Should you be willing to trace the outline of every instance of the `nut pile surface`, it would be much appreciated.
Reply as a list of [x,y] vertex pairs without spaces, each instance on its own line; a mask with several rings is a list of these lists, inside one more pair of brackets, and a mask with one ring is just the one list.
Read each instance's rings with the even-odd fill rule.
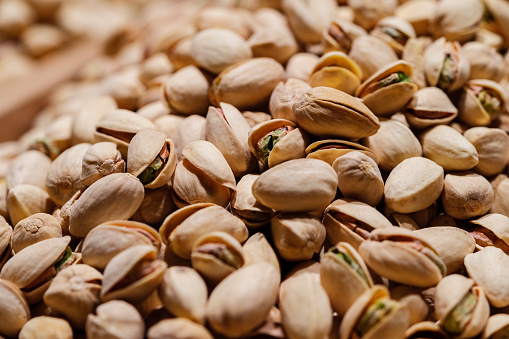
[[248,0],[244,1],[152,1],[138,4],[137,21],[120,24],[105,41],[103,55],[87,63],[74,80],[59,87],[30,129],[18,140],[0,144],[0,337],[39,338],[205,339],[212,338],[366,339],[509,338],[509,116],[506,110],[509,86],[508,56],[502,54],[509,46],[509,2],[501,0],[381,1],[359,0]]

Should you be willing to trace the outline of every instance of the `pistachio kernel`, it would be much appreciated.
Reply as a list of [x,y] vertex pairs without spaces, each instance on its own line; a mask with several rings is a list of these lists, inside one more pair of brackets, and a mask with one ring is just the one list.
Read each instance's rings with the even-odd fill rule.
[[470,320],[471,318],[477,303],[477,298],[475,294],[470,290],[462,299],[459,303],[451,312],[447,317],[444,323],[444,328],[450,333],[458,335],[462,332],[466,325]]
[[197,248],[197,252],[202,253],[213,255],[221,261],[230,266],[236,269],[241,268],[242,264],[241,258],[235,253],[228,248],[225,244],[215,243],[207,243],[202,245]]
[[397,305],[397,302],[386,298],[380,298],[375,301],[367,310],[363,315],[356,327],[356,331],[360,338],[361,338],[367,333],[386,316],[390,314],[394,310]]
[[367,285],[369,283],[368,282],[365,274],[358,262],[351,256],[346,253],[342,252],[340,252],[338,248],[334,247],[329,250],[330,251],[328,252],[333,254],[350,266],[362,279]]

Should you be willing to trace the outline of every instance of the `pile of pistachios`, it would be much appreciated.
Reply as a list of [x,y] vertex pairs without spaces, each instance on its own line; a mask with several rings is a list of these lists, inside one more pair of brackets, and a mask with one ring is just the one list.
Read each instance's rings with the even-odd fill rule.
[[88,62],[73,80],[60,86],[20,140],[0,143],[0,336],[5,338],[174,339],[243,338],[335,339],[439,339],[456,338],[509,339],[509,116],[507,112],[509,85],[509,30],[509,2],[501,0],[317,0],[153,1],[139,4],[135,21],[119,25],[104,42],[104,54]]

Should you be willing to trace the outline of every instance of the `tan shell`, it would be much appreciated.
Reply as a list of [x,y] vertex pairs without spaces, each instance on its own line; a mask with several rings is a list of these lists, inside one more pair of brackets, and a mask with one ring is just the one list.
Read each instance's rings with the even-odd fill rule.
[[[307,81],[315,65],[319,58],[318,56],[312,53],[306,52],[301,52],[293,55],[289,60],[286,66],[286,71],[288,78],[294,78],[308,82]],[[293,119],[288,119],[293,121]]]
[[7,206],[9,214],[9,218],[14,226],[20,221],[36,213],[50,213],[53,211],[54,205],[46,191],[36,186],[21,184],[23,185],[18,185],[9,190],[7,197]]
[[492,186],[494,190],[494,199],[490,213],[499,213],[509,217],[509,197],[508,195],[509,191],[508,187],[509,181],[509,177],[504,174],[500,174],[490,181]]
[[237,184],[237,190],[232,194],[232,198],[230,204],[233,214],[241,219],[248,227],[253,228],[259,227],[269,222],[275,212],[271,209],[263,205],[257,201],[252,192],[252,187],[254,183],[259,176],[258,174],[246,174],[241,178]]
[[[458,110],[452,103],[444,91],[436,87],[427,87],[421,89],[414,93],[412,100],[408,103],[405,116],[410,126],[417,128],[423,128],[435,125],[443,124],[447,124],[453,120],[458,114]],[[428,116],[431,118],[415,116],[417,115]],[[439,113],[440,117],[434,117],[432,116]]]
[[501,173],[509,161],[509,137],[506,132],[498,128],[476,127],[468,129],[464,134],[464,137],[472,143],[477,150],[479,161],[478,165],[474,167],[474,171],[485,176],[491,176]]
[[262,233],[258,232],[249,237],[247,241],[243,245],[243,249],[245,262],[245,266],[254,264],[262,262],[266,262],[272,264],[279,272],[280,268],[278,258],[274,250],[265,237]]
[[364,81],[381,68],[398,60],[398,57],[391,47],[381,40],[369,35],[360,35],[353,41],[349,55],[359,66],[361,68],[363,76],[362,80]]
[[90,146],[83,156],[82,164],[82,168],[80,180],[83,185],[90,186],[96,181],[107,175],[114,173],[121,173],[125,171],[125,163],[120,153],[117,149],[116,144],[109,142],[100,142]]
[[372,29],[379,20],[385,17],[389,16],[393,14],[397,6],[397,1],[393,0],[386,0],[373,2],[364,0],[351,0],[347,3],[352,9],[354,13],[354,22],[362,26],[367,30]]
[[308,80],[309,84],[313,87],[324,86],[331,87],[342,91],[352,96],[360,84],[362,77],[362,71],[358,65],[352,59],[342,52],[328,52],[319,59]]
[[203,326],[185,318],[174,318],[172,319],[164,319],[153,325],[148,329],[147,336],[148,339],[154,339],[178,337],[178,338],[187,339],[199,338],[204,339],[212,339],[214,338],[207,329]]
[[300,79],[290,77],[288,80],[279,82],[272,92],[269,104],[269,111],[274,119],[285,119],[296,123],[296,119],[292,107],[295,101],[296,101],[307,91],[312,87],[306,82]]
[[470,79],[487,79],[499,82],[504,77],[504,63],[502,55],[498,53],[494,47],[489,46],[485,43],[477,41],[472,41],[465,44],[462,48],[464,55],[468,60],[471,67],[470,70]]
[[4,335],[8,337],[15,337],[24,325],[30,318],[30,310],[27,301],[18,287],[8,280],[0,279],[0,294],[1,298],[0,317],[3,321],[0,324],[0,335]]
[[485,228],[494,233],[496,237],[500,239],[509,245],[509,218],[504,215],[496,213],[491,213],[485,215],[479,219],[470,221],[472,224],[479,225]]
[[382,27],[386,27],[394,29],[398,31],[405,36],[405,40],[406,39],[416,38],[416,34],[414,29],[410,22],[406,20],[399,17],[393,16],[388,16],[378,21],[378,22],[370,34],[382,40],[388,44],[398,55],[401,55],[403,51],[405,45],[392,38],[391,36],[383,32]]
[[457,41],[461,43],[472,40],[479,29],[483,14],[483,4],[479,1],[473,0],[463,1],[459,3],[453,0],[446,0],[438,3],[432,26],[432,30],[435,37],[444,37],[449,41]]
[[176,150],[172,140],[171,139],[167,139],[165,134],[154,130],[144,129],[137,133],[132,139],[128,149],[127,162],[127,172],[137,177],[154,161],[164,147],[168,147],[170,153],[166,162],[163,168],[154,180],[144,185],[145,188],[154,189],[162,186],[168,183],[174,172],[177,162]]
[[395,15],[406,20],[410,22],[414,28],[417,35],[427,35],[431,33],[429,27],[436,11],[437,3],[433,0],[428,0],[426,1],[409,1],[400,5],[395,11]]
[[[140,302],[150,295],[159,285],[163,278],[164,272],[167,267],[166,263],[156,259],[157,251],[153,246],[143,245],[138,245],[130,247],[117,255],[109,262],[104,271],[103,282],[100,296],[103,301],[109,301],[115,299],[121,299],[133,302]],[[138,263],[145,260],[158,262],[157,266],[153,271],[128,285],[117,289],[115,287],[131,270],[135,268]]]
[[248,138],[248,145],[253,155],[258,159],[258,143],[268,133],[282,127],[292,127],[294,129],[288,133],[275,144],[267,159],[269,168],[289,160],[303,158],[305,157],[305,150],[310,141],[306,133],[299,128],[296,124],[288,120],[282,119],[273,119],[257,125],[250,130]]
[[[344,155],[354,151],[358,151],[371,158],[377,163],[378,161],[377,157],[369,148],[357,143],[344,140],[325,139],[317,141],[309,145],[306,149],[307,158],[312,158],[322,160],[332,165],[336,159]],[[328,146],[333,146],[333,148],[324,148]]]
[[46,316],[39,316],[34,318],[33,318],[26,323],[19,334],[19,339],[34,339],[38,338],[43,339],[73,339],[73,331],[71,327],[68,322],[62,319]]
[[358,36],[367,35],[366,30],[360,26],[354,23],[349,21],[337,20],[333,20],[329,25],[329,26],[322,31],[321,45],[322,45],[325,52],[338,51],[349,53],[352,43]]
[[422,289],[415,287],[403,285],[391,285],[390,292],[393,298],[407,307],[409,311],[409,326],[423,321],[427,319],[429,315],[430,311],[430,307],[424,299],[422,293],[421,294]]
[[36,213],[18,222],[14,228],[13,234],[11,230],[12,242],[12,250],[16,253],[33,244],[46,239],[62,237],[62,230],[58,221],[56,218],[48,214],[42,213]]
[[143,201],[141,205],[135,213],[130,219],[131,220],[148,224],[154,227],[158,227],[164,220],[166,216],[167,216],[177,209],[177,207],[171,197],[171,193],[173,190],[170,183],[156,189],[146,189]]
[[504,44],[506,47],[509,36],[509,26],[507,22],[509,15],[509,7],[504,1],[498,0],[486,0],[485,5],[489,11],[489,12],[493,17],[495,21],[494,25],[496,32],[503,36],[505,42]]
[[0,217],[0,270],[10,257],[12,253],[12,247],[13,229],[7,222],[4,217]]
[[495,81],[484,79],[477,80],[471,80],[464,86],[462,95],[459,102],[459,119],[467,124],[471,126],[487,126],[498,117],[495,115],[489,115],[470,87],[471,86],[478,86],[496,93],[497,98],[500,100],[501,113],[506,110],[506,99],[507,95],[503,87]]
[[405,333],[405,339],[418,339],[422,338],[437,339],[448,339],[449,337],[435,322],[427,321],[422,321],[424,322],[417,323],[408,328]]
[[427,86],[426,80],[424,72],[425,62],[424,55],[424,51],[427,46],[426,40],[417,38],[410,38],[405,45],[401,56],[403,60],[411,64],[413,69],[413,74],[412,81],[417,85],[419,89],[423,88]]
[[398,62],[391,63],[381,68],[373,74],[356,89],[355,96],[362,98],[362,102],[377,116],[387,116],[395,113],[401,110],[411,99],[413,95],[417,90],[417,86],[412,82],[402,82],[390,85],[379,89],[366,95],[363,94],[367,87],[376,82],[379,81],[393,73],[399,72],[403,72],[411,78],[413,74],[412,66],[404,61],[396,61]]
[[502,314],[495,314],[490,317],[489,317],[483,332],[482,335],[481,339],[488,339],[497,332],[503,329],[507,330],[507,326],[509,325],[509,315],[501,313]]
[[134,306],[122,300],[114,300],[97,306],[96,315],[92,313],[88,315],[86,327],[86,332],[89,336],[100,339],[112,338],[137,339],[143,338],[145,330],[145,325],[143,319]]
[[111,96],[106,95],[102,95],[91,98],[87,98],[81,105],[79,110],[74,115],[72,123],[71,141],[73,145],[80,143],[94,143],[95,124],[107,113],[118,108],[118,107],[115,101]]

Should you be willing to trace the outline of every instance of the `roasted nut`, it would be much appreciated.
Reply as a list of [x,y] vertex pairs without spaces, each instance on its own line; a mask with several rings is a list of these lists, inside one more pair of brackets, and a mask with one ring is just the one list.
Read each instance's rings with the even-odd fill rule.
[[81,175],[80,180],[83,185],[90,186],[96,181],[107,175],[114,173],[121,173],[125,171],[125,163],[115,144],[110,142],[99,142],[89,147],[83,156]]
[[499,115],[506,110],[506,94],[502,86],[496,82],[491,80],[482,79],[480,80],[472,80],[467,83],[463,89],[463,92],[459,102],[459,119],[471,126],[488,126],[492,121],[496,120]]
[[312,87],[306,82],[300,79],[294,78],[290,78],[284,82],[279,82],[272,92],[269,104],[269,109],[271,114],[274,119],[285,119],[296,123],[296,119],[292,107],[295,102],[307,91]]
[[414,93],[412,100],[408,104],[405,111],[406,112],[405,116],[410,126],[417,128],[423,128],[435,125],[443,124],[447,124],[453,120],[458,114],[458,110],[452,103],[444,92],[440,88],[434,87],[427,87],[421,89]]
[[36,213],[18,222],[14,228],[12,236],[12,250],[16,253],[33,244],[46,239],[62,237],[62,230],[58,221],[56,218],[48,214],[42,213]]
[[468,129],[464,134],[464,137],[473,144],[477,151],[479,159],[479,163],[473,170],[478,173],[486,176],[490,176],[501,173],[509,161],[509,136],[502,130],[497,128],[477,127]]
[[165,319],[152,326],[148,329],[147,336],[148,339],[152,339],[169,338],[173,337],[181,339],[191,339],[195,338],[208,339],[213,339],[213,337],[205,327],[185,318],[175,318],[173,319]]
[[237,184],[237,190],[232,194],[232,198],[230,204],[233,214],[241,219],[248,227],[253,228],[262,226],[270,221],[275,212],[271,209],[263,205],[257,201],[252,192],[252,187],[259,175],[255,174],[245,174]]
[[360,84],[362,77],[362,71],[358,65],[352,59],[342,52],[328,52],[319,59],[310,76],[309,83],[312,87],[324,86],[334,88],[342,91],[352,96]]
[[114,301],[107,302],[98,306],[96,311],[97,315],[89,314],[87,318],[86,329],[87,336],[99,339],[114,338],[137,339],[141,339],[144,337],[145,325],[141,316],[138,312],[135,307],[124,301],[118,300],[112,300]]
[[30,310],[27,301],[18,287],[13,283],[4,279],[0,279],[0,294],[1,298],[0,316],[3,321],[0,324],[0,334],[9,337],[15,337],[30,318]]
[[19,339],[33,339],[37,338],[46,339],[73,339],[73,332],[71,327],[68,322],[62,319],[45,316],[40,316],[31,319],[24,325],[19,335]]

